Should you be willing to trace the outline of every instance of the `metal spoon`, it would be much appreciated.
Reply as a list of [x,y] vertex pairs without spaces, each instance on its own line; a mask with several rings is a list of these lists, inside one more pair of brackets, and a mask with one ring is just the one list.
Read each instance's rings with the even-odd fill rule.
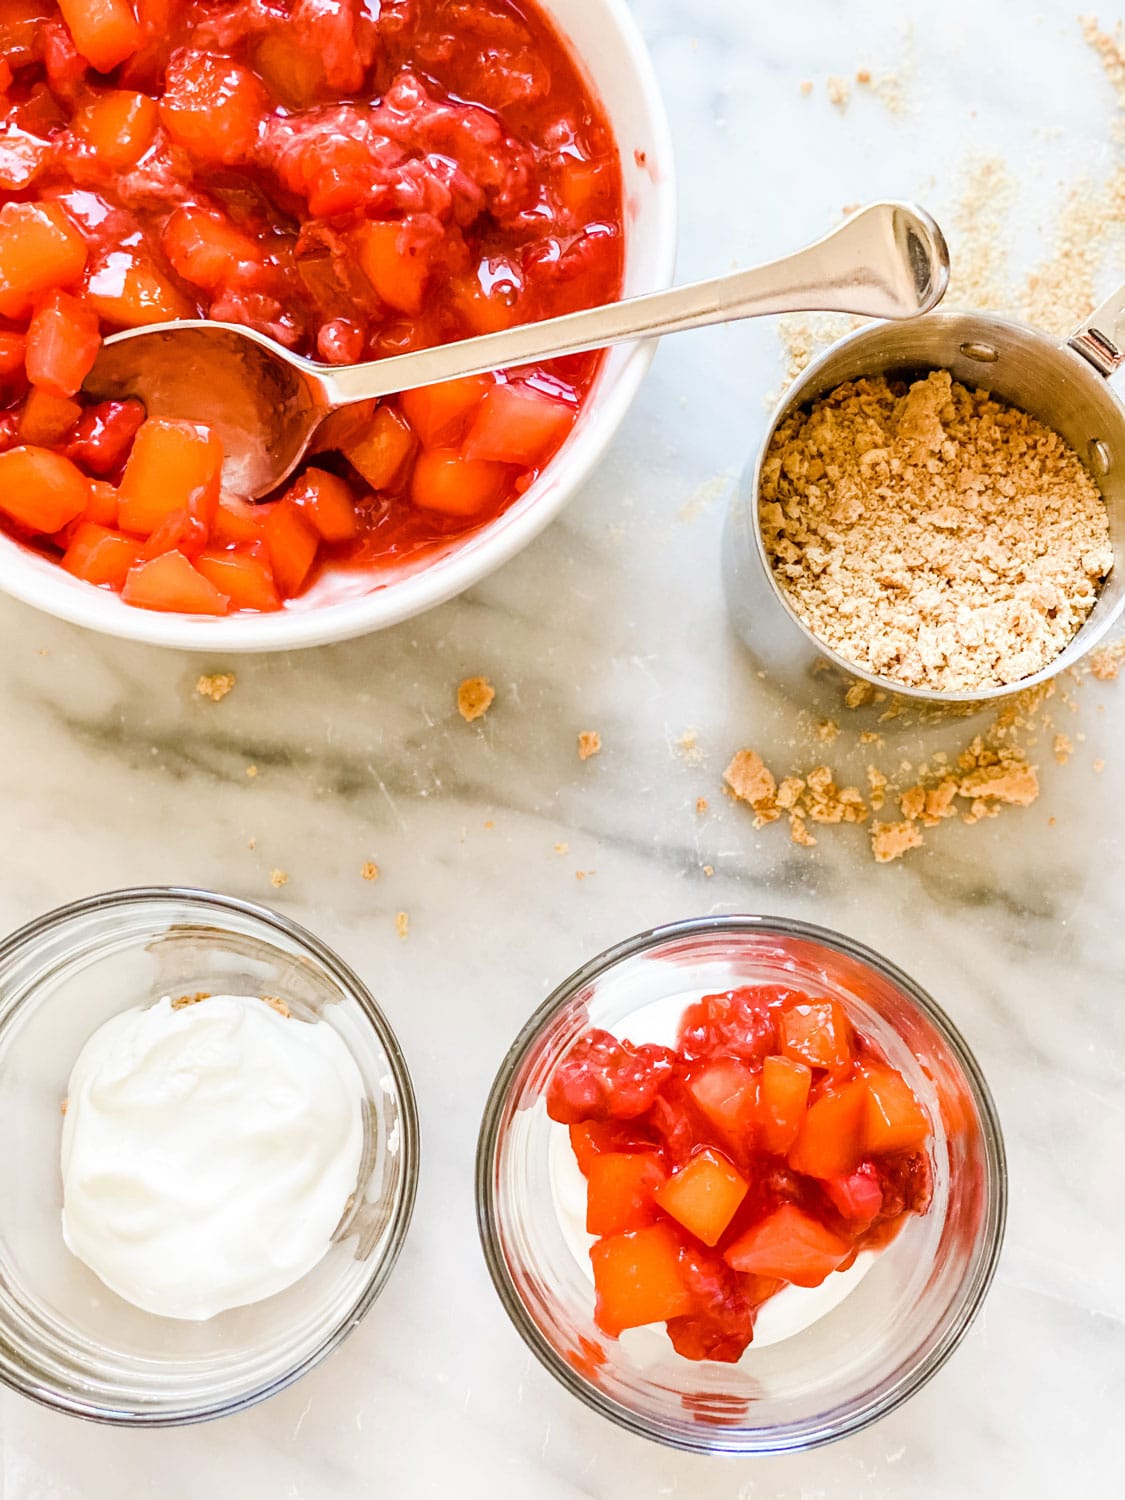
[[95,398],[140,397],[149,414],[206,423],[220,435],[226,456],[224,479],[233,491],[255,498],[269,493],[290,475],[313,446],[332,446],[319,431],[326,419],[348,407],[421,386],[730,320],[794,311],[833,311],[900,320],[930,311],[943,297],[949,278],[949,254],[939,226],[922,208],[888,201],[863,208],[826,237],[789,257],[713,280],[663,291],[463,341],[349,367],[323,366],[293,354],[265,335],[234,324],[186,320],[127,331],[108,338],[84,387]]

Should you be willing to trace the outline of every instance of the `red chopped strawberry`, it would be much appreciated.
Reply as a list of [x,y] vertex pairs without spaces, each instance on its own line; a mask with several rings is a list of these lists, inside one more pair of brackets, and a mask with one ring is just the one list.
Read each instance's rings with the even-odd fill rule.
[[663,1046],[647,1045],[635,1048],[604,1031],[592,1030],[579,1039],[555,1070],[547,1096],[549,1117],[565,1125],[590,1120],[632,1120],[647,1112],[673,1071],[675,1055]]

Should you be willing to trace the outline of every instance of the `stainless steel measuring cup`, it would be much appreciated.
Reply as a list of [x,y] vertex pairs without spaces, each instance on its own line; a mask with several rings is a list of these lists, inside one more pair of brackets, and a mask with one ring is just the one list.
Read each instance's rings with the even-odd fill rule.
[[[1125,611],[1125,406],[1109,379],[1125,361],[1125,289],[1123,285],[1061,344],[1039,330],[1003,317],[971,311],[940,311],[900,324],[874,323],[832,344],[790,388],[773,413],[755,459],[746,472],[732,502],[724,543],[724,583],[733,626],[768,675],[806,707],[825,714],[867,699],[930,710],[939,705],[963,712],[993,706],[1070,668],[1107,636]],[[772,573],[759,529],[759,494],[764,459],[777,429],[786,418],[848,380],[879,375],[910,376],[945,368],[962,384],[984,388],[1056,430],[1085,461],[1107,504],[1111,542],[1118,560],[1084,624],[1066,648],[1042,670],[1014,684],[963,692],[943,691],[907,686],[856,666],[824,644],[802,622]]]

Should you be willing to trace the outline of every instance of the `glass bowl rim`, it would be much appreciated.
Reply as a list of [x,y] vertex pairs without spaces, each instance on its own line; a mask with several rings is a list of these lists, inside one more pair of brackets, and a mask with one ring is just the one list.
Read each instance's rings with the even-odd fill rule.
[[[389,1241],[356,1303],[301,1360],[271,1380],[222,1402],[201,1401],[167,1409],[127,1410],[96,1405],[30,1375],[5,1338],[0,1339],[0,1382],[49,1409],[109,1426],[156,1428],[188,1425],[241,1412],[281,1392],[327,1358],[360,1323],[383,1290],[401,1253],[413,1217],[419,1178],[420,1131],[415,1093],[405,1057],[392,1027],[374,997],[350,965],[301,924],[261,904],[201,888],[181,886],[141,886],[83,897],[39,915],[0,939],[0,966],[77,917],[149,903],[195,907],[247,917],[293,941],[357,1004],[384,1049],[395,1090],[402,1164],[402,1186]],[[25,995],[15,1004],[25,1005],[31,996]]]
[[[1004,1238],[1008,1199],[1008,1170],[999,1114],[982,1069],[956,1025],[927,991],[890,960],[856,938],[801,919],[754,914],[724,913],[659,925],[617,943],[590,960],[557,985],[526,1021],[503,1059],[488,1096],[478,1137],[475,1190],[478,1232],[487,1268],[501,1304],[528,1348],[565,1389],[591,1409],[635,1435],[687,1452],[753,1456],[812,1450],[861,1431],[893,1411],[923,1388],[949,1359],[973,1323],[994,1278]],[[725,932],[800,938],[860,961],[891,982],[941,1035],[962,1071],[979,1113],[987,1172],[987,1215],[978,1244],[985,1246],[964,1299],[950,1328],[882,1399],[837,1421],[831,1415],[804,1420],[799,1426],[757,1429],[751,1442],[733,1428],[707,1427],[707,1440],[693,1440],[688,1431],[666,1428],[603,1394],[563,1359],[529,1314],[510,1273],[499,1240],[492,1170],[501,1142],[501,1124],[517,1074],[549,1024],[582,989],[621,962],[679,939]]]

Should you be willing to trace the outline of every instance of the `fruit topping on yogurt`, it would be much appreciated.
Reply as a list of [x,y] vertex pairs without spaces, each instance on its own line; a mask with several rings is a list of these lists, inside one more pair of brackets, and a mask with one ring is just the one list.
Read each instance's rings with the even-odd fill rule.
[[704,996],[681,1009],[673,1046],[631,1043],[598,1028],[581,1035],[554,1073],[546,1100],[549,1117],[569,1129],[569,1148],[583,1178],[598,1327],[614,1338],[634,1327],[663,1323],[677,1353],[694,1360],[738,1361],[754,1338],[758,1314],[792,1289],[824,1288],[816,1299],[819,1315],[838,1300],[824,1284],[842,1272],[855,1279],[911,1216],[926,1213],[931,1199],[930,1119],[904,1078],[871,1040],[857,1033],[838,1000],[778,986],[760,984]]
[[71,1073],[62,1139],[63,1235],[68,1248],[120,1297],[151,1314],[196,1321],[262,1300],[292,1285],[322,1261],[356,1186],[364,1142],[364,1080],[339,1034],[325,1022],[307,1023],[291,1018],[283,1005],[249,996],[217,995],[174,1001],[167,996],[149,1008],[124,1010],[100,1027],[85,1044]]

